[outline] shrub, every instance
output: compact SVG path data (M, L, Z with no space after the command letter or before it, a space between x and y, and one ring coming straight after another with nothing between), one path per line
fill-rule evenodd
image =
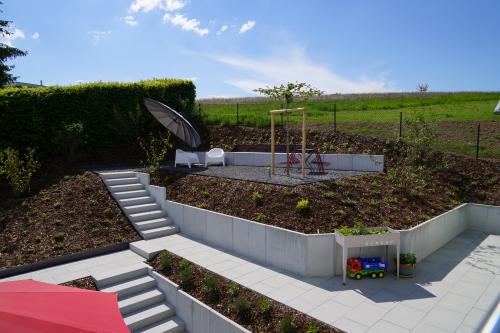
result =
M290 333L295 331L295 326L293 322L293 320L290 314L285 314L280 321L280 326L279 328L280 332L285 333Z
M239 292L239 287L237 283L233 281L230 284L229 288L229 292L232 297L234 298L238 296Z
M306 331L306 333L319 333L319 328L313 323L309 325Z
M259 312L265 317L270 317L272 309L272 303L271 303L267 301L264 301L260 303L259 308Z
M215 301L218 299L219 293L219 285L217 280L214 275L210 274L211 273L206 273L203 280L203 284L205 285L208 297L211 301Z
M74 123L63 125L61 130L57 134L54 139L54 143L58 150L60 154L67 157L70 162L74 160L78 151L81 146L84 146L87 140L87 137L84 131L84 126L82 122L78 122Z
M171 133L167 132L163 135L155 135L151 132L145 139L138 138L139 145L141 148L146 158L145 161L141 161L141 164L146 168L149 173L155 173L158 169L167 156L169 149L173 146L170 142L170 134Z
M250 308L250 304L246 298L242 297L238 297L234 300L233 305L235 310L240 318L245 318L248 316Z
M160 266L162 270L166 271L170 271L172 267L172 259L168 251L167 250L163 250L160 255Z
M403 264L416 264L417 261L416 254L412 253L401 253L400 256L400 263Z
M39 164L35 154L35 149L29 148L22 158L17 150L11 148L7 148L3 151L0 151L0 174L5 174L10 186L15 194L20 195L30 191L30 182L33 175L38 169L40 165ZM1 132L3 131L3 125Z
M110 147L117 145L129 144L148 133L162 130L163 126L152 117L143 105L143 97L149 97L166 104L190 118L199 117L193 112L193 104L195 97L195 86L191 81L170 79L156 79L131 83L94 83L62 87L58 86L35 88L6 87L0 91L0 123L2 127L0 134L0 147L24 148L38 144L40 155L58 154L62 153L53 140L59 137L61 132L70 132L71 136L83 134L76 141L75 152Z
M299 201L298 201L295 208L299 213L303 214L307 213L310 209L309 201L307 199L303 199Z
M256 206L261 206L264 200L263 195L258 192L253 192L252 197L253 200Z
M263 222L266 217L266 215L260 212L257 212L255 215L254 221L255 220L257 222Z
M63 232L58 232L54 237L54 238L57 242L61 242L64 241L65 235L65 233Z
M179 262L180 273L180 277L183 285L186 286L190 284L191 283L192 275L192 269L190 264L187 260L183 259Z

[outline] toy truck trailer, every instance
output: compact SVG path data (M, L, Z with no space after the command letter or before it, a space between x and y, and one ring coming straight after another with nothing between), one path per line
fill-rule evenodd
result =
M383 262L380 257L364 258L359 257L357 258L351 258L347 260L347 272L349 277L353 279L360 280L364 276L369 276L373 279L379 278L383 278L388 268L388 261Z

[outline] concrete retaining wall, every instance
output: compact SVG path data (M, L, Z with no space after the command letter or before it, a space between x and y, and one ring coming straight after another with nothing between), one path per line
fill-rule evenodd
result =
M321 154L322 160L329 165L325 165L325 169L336 170L359 171L367 171L382 172L384 168L384 156L382 155L354 154ZM271 153L253 152L225 152L225 159L226 165L255 166L268 167L271 163ZM277 167L286 162L286 153L275 153ZM196 152L201 163L205 163L205 152Z
M496 206L477 204L467 204L466 216L468 224L468 228L481 231L492 234L500 235L500 206Z
M184 321L185 325L186 331L192 333L251 333L248 330L214 310L208 306L181 290L179 290L179 286L150 268L150 274L157 282L158 287L166 296L166 300L174 306L176 311L176 315Z

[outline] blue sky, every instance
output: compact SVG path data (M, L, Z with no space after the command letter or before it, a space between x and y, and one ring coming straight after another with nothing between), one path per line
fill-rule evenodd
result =
M319 0L299 1L273 0L187 0L4 0L2 18L14 21L13 34L6 42L29 52L28 56L12 61L16 66L13 72L21 81L35 83L41 80L47 85L63 85L97 81L132 81L157 77L189 78L195 80L199 97L224 97L253 95L252 88L295 80L308 82L329 93L401 91L415 91L418 83L427 82L433 91L483 90L500 90L500 27L498 20L500 0L422 0L418 1L384 0L357 0L353 1Z

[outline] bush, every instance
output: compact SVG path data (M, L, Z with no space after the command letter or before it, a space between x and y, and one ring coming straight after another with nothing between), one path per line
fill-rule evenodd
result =
M269 318L271 314L272 308L272 303L271 303L267 301L263 301L259 306L259 311L264 317Z
M233 305L235 310L240 318L245 318L248 316L250 308L250 304L246 298L242 297L237 297L234 301Z
M186 286L190 285L192 277L192 269L190 264L187 260L183 259L179 262L180 273L180 277L183 285Z
M39 164L35 154L35 149L28 148L24 158L20 156L19 152L16 149L8 148L3 151L0 151L0 174L5 174L10 186L16 195L20 195L30 191L30 182L33 175L38 169L40 165ZM3 125L1 132L3 131Z
M256 206L261 206L264 200L263 195L258 192L253 192L252 197L253 200Z
M80 122L63 125L61 131L59 131L54 139L54 144L58 150L60 154L67 157L70 162L74 160L80 147L86 145L87 137L84 131L84 125Z
M299 201L298 201L295 208L299 213L303 214L307 213L310 209L309 201L307 199L303 199Z
M211 301L215 301L218 299L219 293L219 285L217 279L212 274L208 273L206 273L203 280L203 284L205 285L207 292L208 297Z
M190 118L199 116L192 112L195 95L195 86L191 81L171 79L156 79L131 83L94 83L61 87L56 86L39 88L11 87L0 90L0 123L2 127L0 134L0 147L14 147L18 149L38 145L40 155L62 153L54 142L60 139L62 133L69 131L71 136L80 132L83 136L76 140L79 144L76 149L81 151L134 143L137 137L142 137L151 132L157 132L164 128L149 113L143 105L143 98L149 97L166 104ZM84 142L79 140L85 138Z
M281 320L280 321L280 332L285 333L290 333L295 331L295 326L293 322L293 320L290 314L285 314Z
M401 253L400 256L400 264L411 264L413 265L417 263L417 261L416 254L412 253Z
M255 215L254 221L255 220L257 222L263 222L265 220L266 216L266 215L260 212L257 212Z
M60 242L64 241L65 235L65 233L63 232L59 232L54 236L54 240L58 241L56 242Z
M170 271L172 268L172 259L168 251L167 250L163 250L160 255L160 266L162 270L166 271Z
M233 281L230 284L229 288L229 292L232 297L234 298L238 296L239 292L239 287L237 283Z
M168 151L172 148L172 144L170 142L170 134L171 133L167 132L163 135L155 135L151 133L144 139L138 138L139 145L141 148L147 160L140 162L146 168L149 173L155 173L159 168L161 163L166 159Z

